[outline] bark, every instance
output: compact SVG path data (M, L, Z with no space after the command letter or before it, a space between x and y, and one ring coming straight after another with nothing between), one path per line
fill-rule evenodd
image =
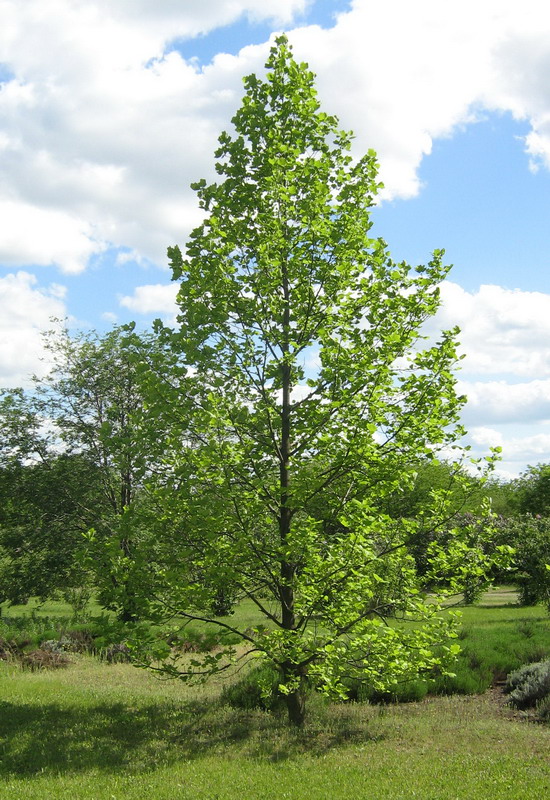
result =
M294 726L300 728L304 726L306 708L305 699L305 691L304 680L302 679L298 689L286 696L286 701L289 723Z

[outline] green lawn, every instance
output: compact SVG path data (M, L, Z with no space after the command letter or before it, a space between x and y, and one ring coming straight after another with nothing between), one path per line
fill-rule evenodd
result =
M403 706L316 705L304 733L288 732L284 719L259 712L240 712L215 705L219 686L190 690L177 683L165 683L127 665L106 666L82 656L67 671L24 673L4 664L0 673L0 798L116 800L195 798L340 798L452 800L520 800L544 795L550 786L550 728L511 718L487 696L440 698Z
M191 689L177 682L166 682L126 664L106 665L88 656L76 656L67 670L33 673L20 671L16 666L0 662L0 798L90 800L223 800L346 798L373 800L523 800L547 796L550 789L550 728L516 717L494 699L494 694L429 698L425 702L394 706L332 705L315 700L304 732L289 732L283 716L234 710L218 704L222 683ZM512 605L515 595L506 588L487 594L480 605L463 611L467 637L495 630L532 640L532 626L546 626L549 617L542 607L522 608ZM63 609L46 605L37 615L60 616ZM237 612L245 619L253 612L245 607Z

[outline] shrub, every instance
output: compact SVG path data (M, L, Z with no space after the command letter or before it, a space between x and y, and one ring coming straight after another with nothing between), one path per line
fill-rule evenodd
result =
M223 704L236 708L249 710L256 709L271 711L283 705L283 699L278 690L278 686L280 682L280 675L272 665L265 663L255 667L233 684L224 687L220 699Z
M550 724L550 695L549 695L541 701L537 708L537 714L540 720L546 724Z
M0 636L14 642L17 642L17 646L23 647L30 643L34 643L38 647L39 643L44 640L59 638L60 622L49 617L37 617L21 615L22 616L3 616L0 620ZM25 644L21 644L24 640Z
M434 681L429 693L439 695L459 694L463 695L480 694L486 691L491 685L494 679L494 673L489 665L465 657L460 659L453 667L453 675L438 676Z
M225 633L218 631L211 631L205 632L196 630L190 627L185 627L183 630L170 633L166 640L170 647L182 653L203 653L210 652L220 645L227 645L239 643L240 639L238 635L230 633Z
M474 576L466 581L463 591L463 601L465 605L472 605L480 601L486 587L486 582L481 578Z
M522 606L535 605L542 602L550 609L550 572L546 566L550 561L550 519L526 514L520 517L499 520L497 525L499 541L512 546L515 550L514 562L517 573L515 579L518 585L519 593L519 601Z
M534 707L539 701L550 695L550 659L526 665L511 673L508 677L506 688L510 695L509 702L517 708L522 709Z
M36 671L46 669L55 669L67 667L71 660L63 653L40 648L21 655L19 660L22 668Z
M71 641L68 637L64 636L59 639L54 639L42 641L40 645L40 649L54 653L64 653L70 649L71 645Z
M0 637L0 660L11 660L17 652L17 646L12 642Z
M101 650L99 654L101 660L105 661L110 664L117 663L127 663L131 661L131 652L126 643L115 643Z
M90 630L84 628L82 629L75 629L67 631L66 636L70 643L68 648L71 652L95 654L96 649L94 636Z
M212 614L219 617L228 616L233 614L236 601L236 592L229 586L220 586L215 593L210 609Z
M366 702L375 704L390 703L398 703L419 702L428 694L432 681L427 679L425 680L418 678L418 679L406 681L396 685L392 690L382 691L376 690L367 684L356 681L348 683L348 700L365 703Z

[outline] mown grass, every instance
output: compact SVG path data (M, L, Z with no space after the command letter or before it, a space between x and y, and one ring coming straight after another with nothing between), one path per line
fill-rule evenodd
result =
M27 617L39 619L45 617L49 617L61 619L66 619L71 617L72 611L70 605L62 599L50 599L46 601L41 601L37 598L30 598L28 602L24 605L10 605L7 603L0 604L0 619L4 616L21 618L22 617ZM104 610L94 598L87 605L83 616L97 616L106 612Z
M549 728L505 718L487 697L449 697L401 706L328 705L316 702L304 732L289 732L284 717L260 712L240 712L218 706L219 686L190 690L177 683L164 683L128 665L104 666L85 656L67 671L36 674L22 673L4 665L0 682L0 798L67 798L92 800L202 798L342 798L452 800L456 798L518 800L544 794L550 782Z
M419 703L380 706L359 704L333 705L314 698L305 730L297 733L288 729L284 715L233 709L219 705L222 682L191 689L180 683L162 681L127 664L106 665L89 656L72 656L74 662L65 670L30 673L0 662L0 797L33 800L64 798L75 800L194 800L355 798L369 800L525 800L546 796L550 787L550 728L515 717L489 695L434 697ZM492 631L509 634L517 628L522 639L532 641L531 628L549 623L543 608L490 607L487 596L479 607L465 609L464 620L468 632L462 643L479 634L483 643Z

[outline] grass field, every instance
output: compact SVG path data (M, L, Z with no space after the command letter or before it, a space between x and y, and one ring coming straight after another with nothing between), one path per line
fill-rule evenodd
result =
M438 697L404 705L332 705L315 699L305 730L297 733L287 730L285 718L258 711L246 712L219 706L220 682L193 689L178 683L160 681L150 674L124 664L106 665L89 656L75 656L67 670L24 672L12 664L0 662L0 799L45 800L62 797L72 800L222 800L354 798L374 800L530 800L550 793L550 727L531 722L525 715L513 713L491 692L481 695ZM544 608L513 607L513 595L486 594L480 606L465 609L464 621L471 634L499 629L525 630L548 622Z

